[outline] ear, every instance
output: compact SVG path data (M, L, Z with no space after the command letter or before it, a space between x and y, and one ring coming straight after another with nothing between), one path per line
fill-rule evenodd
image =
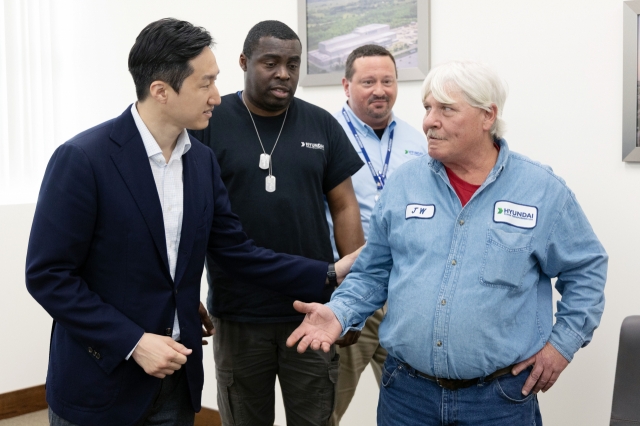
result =
M484 111L483 128L483 130L488 131L490 131L491 128L496 120L497 120L498 110L497 106L493 103L490 107L490 111Z
M168 97L168 91L171 90L168 84L160 80L156 80L151 83L150 88L150 97L154 99L158 102L162 104L166 104Z
M248 58L243 54L245 53L241 53L239 59L239 64L242 70L245 72L247 71L247 66Z
M347 77L343 77L342 79L342 83L345 94L347 98L350 98L350 89L349 91L350 85L350 81L345 78Z

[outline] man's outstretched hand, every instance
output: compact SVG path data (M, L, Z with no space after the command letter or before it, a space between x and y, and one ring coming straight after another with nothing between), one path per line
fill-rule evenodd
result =
M299 312L306 314L302 323L289 337L286 342L287 347L292 347L299 341L297 348L298 353L304 353L309 346L313 350L321 349L325 352L329 352L331 346L342 333L342 327L332 310L328 307L322 304L316 303L304 303L299 301L295 301L293 307Z

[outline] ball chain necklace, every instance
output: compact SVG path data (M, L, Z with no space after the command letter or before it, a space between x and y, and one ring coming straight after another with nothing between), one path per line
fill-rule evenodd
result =
M265 190L268 192L274 192L276 189L276 179L272 172L272 155L278 142L286 120L288 112L288 107L287 107L282 125L275 142L270 154L267 154L261 139L256 125L252 115L244 99L244 90L241 97L244 105L248 112L256 133L263 152L260 156L259 161L259 167L265 170L269 169L269 175L265 179Z

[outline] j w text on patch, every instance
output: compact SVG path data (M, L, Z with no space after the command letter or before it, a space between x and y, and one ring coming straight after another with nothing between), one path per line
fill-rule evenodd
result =
M407 219L411 218L426 219L430 219L434 217L435 213L435 205L410 204L406 206L405 217Z

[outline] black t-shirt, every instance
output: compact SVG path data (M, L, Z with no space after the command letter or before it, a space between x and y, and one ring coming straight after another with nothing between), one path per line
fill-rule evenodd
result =
M259 158L263 151L249 114L238 93L223 96L221 105L214 109L207 129L190 133L213 150L221 167L221 177L229 192L232 210L239 216L245 231L258 245L281 252L332 262L333 258L329 231L324 209L324 195L360 169L363 164L340 125L327 111L294 97L289 108L284 126L272 156L272 173L276 178L276 191L270 192L265 191L265 179L269 172L259 168ZM292 307L293 300L276 292L234 280L222 272L211 259L207 258L210 285L208 300L208 308L212 315L229 320L248 322L279 322L296 320L302 317ZM252 115L267 153L271 152L284 119L284 113L273 118Z

